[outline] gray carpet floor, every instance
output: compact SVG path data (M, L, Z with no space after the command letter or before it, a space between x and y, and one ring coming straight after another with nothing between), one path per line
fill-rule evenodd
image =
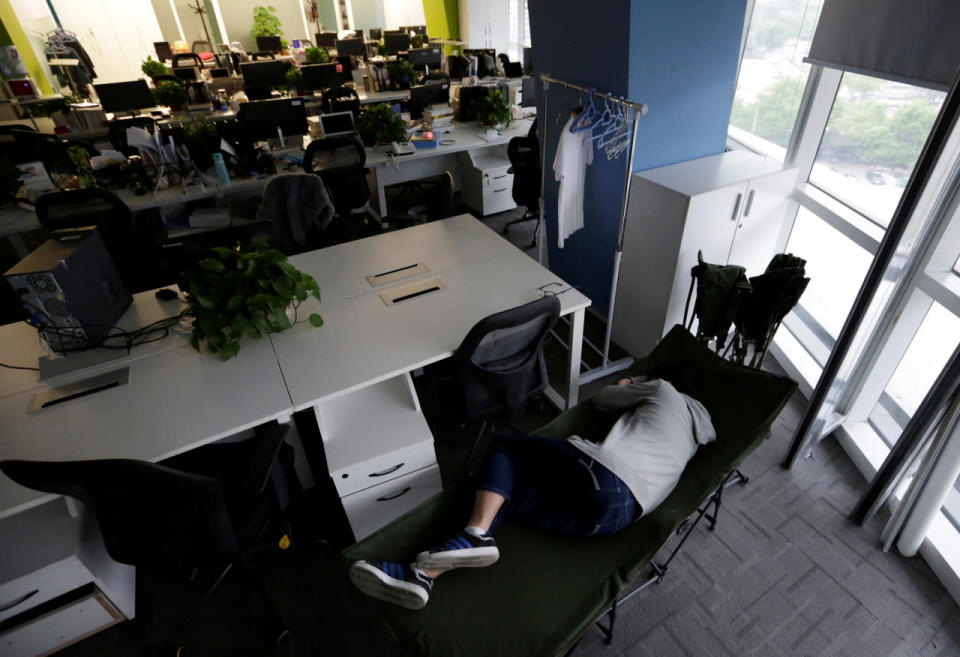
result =
M573 654L579 657L763 656L944 657L960 655L960 610L920 557L908 558L879 550L878 538L885 516L860 529L845 519L866 484L838 444L829 438L813 450L813 456L787 472L778 466L805 405L797 395L776 422L771 437L741 466L750 483L728 489L715 532L698 526L665 579L620 606L613 644L604 646L600 632L589 630ZM344 606L345 569L336 550L302 537L290 551L260 555L254 566L291 618L294 635L287 645L269 650L260 640L265 618L253 592L239 579L228 579L210 602L188 636L189 655L327 655L371 657L390 653L372 620ZM138 618L118 625L62 651L61 656L156 655L164 635L213 576L203 571L193 583L166 582L142 573L138 578ZM464 427L437 410L426 389L419 392L437 442L438 459L446 481L458 478L470 442L439 439L473 435L477 427ZM536 409L515 424L520 431L532 430L554 415L549 408ZM513 228L507 236L522 246L529 244L534 222ZM496 229L518 213L514 211L484 220ZM586 333L602 331L588 316ZM587 398L603 381L582 388Z

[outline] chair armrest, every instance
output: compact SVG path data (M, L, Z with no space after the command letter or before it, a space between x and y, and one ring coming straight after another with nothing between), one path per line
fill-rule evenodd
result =
M278 453L284 442L284 438L288 430L288 426L278 423L273 423L255 430L259 442L253 456L248 463L246 475L243 480L242 489L246 495L257 495L264 490L270 477L271 470L276 462Z

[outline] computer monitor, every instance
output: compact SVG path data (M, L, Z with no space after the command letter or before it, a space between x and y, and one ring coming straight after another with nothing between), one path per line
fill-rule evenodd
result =
M472 87L461 87L460 92L460 114L459 121L464 122L471 121L477 119L476 114L475 107L479 99L487 95L494 87L474 86Z
M427 29L426 25L418 25L416 26L408 26L400 28L404 31L408 33L413 33L422 36L426 39L427 37Z
M395 53L409 50L411 40L409 34L404 33L400 34L392 34L388 33L384 35L384 48L387 53Z
M240 64L240 69L246 88L271 88L286 85L285 75L290 63L283 60L265 60L256 62L245 62Z
M339 86L340 80L336 63L304 65L300 68L303 78L303 83L305 88L310 90L319 91Z
M517 62L508 62L504 64L504 72L508 78L518 78L522 77L523 73L522 67L521 63Z
M433 104L449 102L449 92L450 84L446 82L437 83L411 87L410 102L411 105L415 105L422 108Z
M229 77L229 69L224 67L218 67L207 70L212 78L225 78Z
M155 107L157 104L150 89L145 80L141 79L135 81L112 83L94 84L94 88L104 111L114 113Z
M281 129L284 135L302 135L308 132L306 113L303 98L282 98L275 99L255 101L242 104L238 113L238 120L249 138L263 140L278 138L277 127Z
M536 107L536 78L529 77L522 80L521 95L521 107Z
M533 56L533 49L530 47L523 47L523 54L522 63L524 71L529 73L534 71Z
M282 51L282 40L280 36L258 36L256 39L257 47L259 51L263 51L275 53Z
M351 134L356 133L353 113L348 111L324 114L320 114L319 118L324 138L341 135Z
M172 69L173 75L183 81L188 81L192 82L198 80L198 70L194 67L177 67Z
M373 41L379 41L383 36L383 30L380 28L372 28L368 30L369 39Z
M330 49L336 47L337 36L337 32L319 32L315 34L316 44L317 48L325 48Z
M407 56L409 63L416 68L439 67L442 62L443 57L442 48L433 46L435 47L427 47L409 50Z
M352 39L336 40L336 48L338 56L353 55L359 57L365 55L363 40L358 38Z

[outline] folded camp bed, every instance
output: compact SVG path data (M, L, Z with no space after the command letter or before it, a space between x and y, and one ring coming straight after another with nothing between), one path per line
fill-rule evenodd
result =
M383 623L402 654L446 657L553 656L568 653L595 621L610 642L618 602L626 599L620 595L634 580L644 577L644 587L663 578L671 560L701 519L715 524L725 486L745 480L736 467L769 435L770 426L797 387L792 380L723 360L677 325L646 358L641 359L623 375L643 375L665 362L687 362L695 371L696 396L710 412L718 436L715 442L700 447L683 472L677 486L660 506L617 535L602 537L568 537L506 522L496 530L501 559L491 567L453 570L438 579L425 609L412 611L369 598L351 589L350 604L365 605ZM465 524L471 510L474 490L466 486L443 492L343 552L346 564L359 559L409 561L420 550L442 542ZM563 413L534 433L563 439L573 434L590 439L602 439L617 418L597 412L588 400ZM654 563L656 554L674 532L683 534L679 544L666 560Z

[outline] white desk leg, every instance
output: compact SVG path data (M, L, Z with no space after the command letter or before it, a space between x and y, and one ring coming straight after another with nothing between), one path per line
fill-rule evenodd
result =
M567 387L566 400L566 408L570 408L578 403L580 380L580 366L585 315L585 309L579 309L572 314L570 325Z
M374 175L376 179L377 192L378 196L379 210L381 220L387 216L387 206L385 189L384 176L380 174L381 167L374 167Z

